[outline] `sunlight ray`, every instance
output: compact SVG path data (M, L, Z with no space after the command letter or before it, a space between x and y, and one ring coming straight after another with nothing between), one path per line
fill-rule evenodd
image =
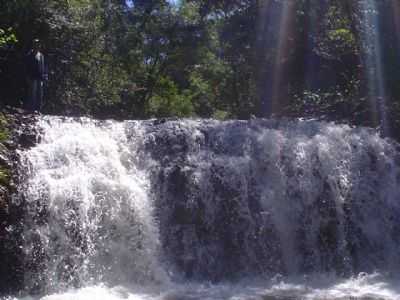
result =
M371 113L371 120L374 125L380 127L383 135L388 135L390 130L386 110L386 103L387 99L384 76L384 67L382 61L382 54L380 46L380 35L377 4L375 0L364 0L359 2L359 8L362 16L361 25L361 47L364 64L364 70L368 85L367 90L368 99Z
M272 62L270 66L269 74L263 78L262 88L263 100L263 116L270 116L278 113L284 104L287 91L286 80L289 63L289 57L291 46L294 41L293 33L295 17L295 7L296 3L293 1L265 1L260 10L263 15L263 19L268 21L259 27L259 34L264 35L261 39L267 41L268 47L274 48Z

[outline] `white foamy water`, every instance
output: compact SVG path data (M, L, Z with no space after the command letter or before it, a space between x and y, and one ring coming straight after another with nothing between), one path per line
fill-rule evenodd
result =
M108 122L98 125L93 120L83 119L78 121L53 119L43 119L40 125L44 133L38 146L24 153L22 162L25 164L26 176L24 195L27 203L26 226L24 237L26 245L24 250L27 262L25 280L26 286L31 289L40 288L51 291L72 285L78 285L105 281L121 283L128 282L146 282L150 280L162 280L162 269L158 267L158 230L153 220L151 200L148 196L148 179L146 173L136 168L138 157L135 145L139 145L143 134L133 122L131 128L135 133L136 144L127 144L123 123Z
M222 122L209 120L149 121L100 121L51 117L43 117L39 123L42 137L36 146L21 153L21 199L25 206L23 245L25 279L18 299L154 299L175 300L216 299L309 300L356 300L400 299L400 293L396 278L400 264L400 175L398 145L381 137L375 132L367 129L317 122L251 120Z
M346 279L339 279L327 276L320 276L313 278L303 278L295 280L287 280L280 277L271 280L254 282L254 280L233 284L197 284L193 283L156 286L150 287L128 287L120 286L108 287L104 285L90 286L79 289L72 289L61 293L37 297L7 298L11 300L84 300L90 299L97 300L118 300L122 299L135 300L395 300L400 299L400 290L399 281L389 280L378 274L362 274L354 278Z

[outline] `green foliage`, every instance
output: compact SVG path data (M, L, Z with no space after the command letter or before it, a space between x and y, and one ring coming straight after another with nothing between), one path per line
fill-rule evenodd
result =
M18 40L17 39L15 33L14 33L12 28L11 27L5 30L0 28L0 49L4 48L7 46L17 43Z
M141 118L174 116L181 117L248 118L252 115L267 117L271 115L319 117L346 121L356 124L367 124L369 105L367 100L368 80L366 76L366 57L377 50L381 53L385 80L393 124L400 124L400 87L399 35L396 29L396 18L392 1L377 1L372 15L376 22L368 22L360 6L363 1L322 0L274 1L234 0L182 0L173 5L167 0L71 0L64 1L21 0L22 1L0 1L0 46L0 93L3 102L17 106L26 99L25 72L24 60L34 38L41 38L50 76L46 86L45 112L59 114L84 114L98 117ZM370 31L380 32L378 45L366 45L365 41Z
M156 93L150 98L149 105L149 112L151 116L158 117L174 116L181 117L187 117L193 115L193 106L191 100L191 96L186 89L180 93L174 82L167 78L162 77L159 81L156 86Z
M229 116L228 112L221 110L216 110L212 116L213 119L221 120L225 120L229 118Z
M201 19L199 3L198 2L194 2L182 1L180 4L178 12L178 17L182 19L182 21L186 24L197 24Z
M343 9L339 6L330 6L325 13L323 19L325 30L320 34L319 43L317 47L320 54L330 58L332 58L340 60L342 56L350 53L354 53L358 50L356 42L355 34L352 30L351 25L351 20L344 14Z
M338 44L342 45L347 48L353 48L355 44L355 41L354 36L349 29L345 28L340 28L333 30L329 31L328 36L329 40Z

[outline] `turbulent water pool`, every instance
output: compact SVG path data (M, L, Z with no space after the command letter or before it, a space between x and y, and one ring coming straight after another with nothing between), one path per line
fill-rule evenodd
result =
M313 121L256 120L223 122L208 120L101 121L52 117L42 117L38 124L40 137L36 146L20 152L21 185L14 201L23 201L24 213L21 241L23 273L20 292L6 299L239 299L291 300L298 299L332 300L337 299L400 299L399 269L400 265L400 157L397 144L382 138L373 130Z
M123 286L108 287L102 284L76 289L71 289L45 296L10 297L6 299L18 299L31 300L35 299L58 300L84 300L88 299L111 300L127 299L134 300L258 300L373 300L400 299L400 293L399 282L392 279L385 278L378 274L360 274L359 276L349 279L339 279L334 276L323 276L318 278L284 279L279 277L268 280L247 280L234 284L230 283L214 285L210 283L200 283L165 284L161 286L141 287L133 284L129 287Z

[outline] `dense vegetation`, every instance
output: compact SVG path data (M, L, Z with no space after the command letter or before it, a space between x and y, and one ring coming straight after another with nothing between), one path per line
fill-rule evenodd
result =
M49 80L46 84L44 112L58 114L86 114L98 117L139 118L174 116L187 116L225 118L247 118L251 116L290 116L315 117L377 127L389 124L392 132L396 132L400 118L400 38L400 8L396 1L355 0L300 0L296 1L274 0L185 0L176 3L163 0L17 0L0 2L0 95L2 102L22 107L26 93L24 58L34 38L42 39L49 70Z

